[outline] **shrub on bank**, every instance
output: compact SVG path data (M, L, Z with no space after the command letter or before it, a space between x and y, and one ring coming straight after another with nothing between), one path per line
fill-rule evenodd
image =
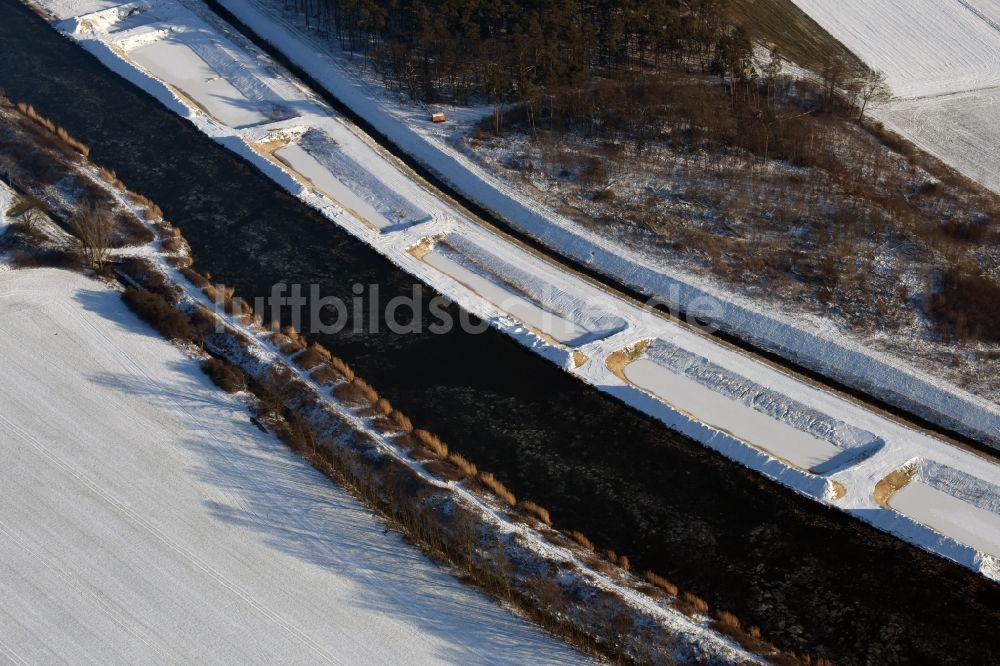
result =
M356 377L354 372L347 363L338 357L334 356L330 360L331 365L343 376L346 381L353 382Z
M126 194L135 205L146 207L147 211L146 215L148 219L163 218L163 213L159 206L145 196L131 191L127 191Z
M322 346L314 342L294 358L294 362L300 367L305 370L311 370L327 362L330 357L330 353Z
M202 369L216 385L229 393L235 393L245 390L247 386L247 381L245 373L240 369L215 357L211 357L204 360L201 365Z
M39 126L60 139L62 143L70 148L84 157L89 157L90 148L83 143L71 136L64 128L55 125L52 121L38 113L32 105L22 102L17 104L17 108L23 116L33 121Z
M155 264L149 260L141 257L127 257L119 263L117 268L138 282L146 289L162 297L172 306L176 306L183 294L181 287L168 280Z
M414 429L412 422L407 416L398 410L394 409L389 416L392 422L400 428L404 433L411 433Z
M343 377L330 363L324 363L312 370L310 376L312 380L321 385L331 385L336 383Z
M139 289L127 288L123 295L123 301L144 321L150 324L166 338L171 339L191 340L195 338L189 319L180 313L163 297L143 288Z
M681 595L677 608L689 616L702 615L708 612L709 608L708 604L701 598L689 592L685 592Z
M719 623L735 629L742 629L742 623L733 613L724 610L716 611L716 616Z
M202 289L209 284L209 280L196 271L189 267L183 267L179 269L180 273L198 289Z
M369 402L374 404L378 402L380 398L378 393L370 384L359 378L356 377L352 383L356 390Z

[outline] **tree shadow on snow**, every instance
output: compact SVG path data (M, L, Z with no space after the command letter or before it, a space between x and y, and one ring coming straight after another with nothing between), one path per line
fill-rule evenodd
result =
M255 534L271 548L331 572L331 591L345 586L338 578L350 581L348 588L362 591L339 603L352 603L362 610L403 620L425 634L435 636L439 659L455 663L536 663L565 661L572 653L565 646L496 605L484 595L465 586L389 529L360 503L295 454L271 434L263 433L250 423L246 407L211 384L193 360L171 362L169 381L161 385L158 379L108 373L90 377L92 381L144 397L172 411L189 424L195 436L178 443L195 455L196 463L186 472L221 492L228 500L205 500L202 507L215 519ZM295 581L274 583L294 588Z

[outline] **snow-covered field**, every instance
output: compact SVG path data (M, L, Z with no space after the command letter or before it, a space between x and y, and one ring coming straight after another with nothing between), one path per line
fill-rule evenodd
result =
M583 657L442 571L276 439L251 425L245 405L211 385L194 360L143 324L124 305L117 293L81 275L52 269L0 271L0 438L4 463L0 468L0 638L0 660L15 663L511 663L572 663Z
M805 12L864 61L884 71L895 94L906 98L934 96L1000 85L1000 28L988 17L991 10L996 18L996 3L988 0L809 0L792 0Z
M797 5L868 64L885 72L897 100L873 111L880 120L969 177L996 191L1000 191L1000 127L997 121L997 103L1000 96L1000 1L990 0L793 0Z
M291 76L234 33L224 34L219 21L196 0L143 0L56 24L115 71L141 87L210 136L256 164L262 171L348 232L366 241L397 265L567 371L720 452L816 500L836 506L879 527L994 578L1000 578L997 560L958 540L963 533L943 533L880 504L872 494L876 483L914 458L934 460L960 472L965 486L1000 488L1000 466L868 410L854 402L801 381L765 363L631 303L484 228L426 190L379 151L360 132L298 85ZM624 270L628 282L641 284L689 303L706 291L636 262L618 248L604 247L553 222L495 182L430 133L442 132L414 115L407 121L380 106L389 102L366 83L353 78L287 29L240 0L223 2L276 42L346 99L416 154L439 156L460 188L481 194L516 219L520 218L557 246L612 273ZM831 371L855 373L918 404L929 404L976 431L1000 439L1000 415L996 407L839 339L831 332L804 329L754 310L750 305L721 300L722 315L795 358L820 358ZM215 72L231 72L233 85L248 99L277 100L274 108L295 109L295 116L240 129L222 122L226 114L207 114L169 85L189 75L180 62L157 63L162 79L132 59L132 51L164 39L211 46L210 53L225 53L230 65L210 63ZM661 340L712 366L711 378L699 377L698 384L725 396L757 396L748 402L737 397L740 407L755 410L753 431L730 433L720 424L717 400L690 401L677 408L689 386L666 381L645 389L615 374L607 360L621 350L650 339ZM331 176L382 214L389 206L387 193L427 216L421 223L384 228L302 180L302 174L274 159L267 147L278 136L297 141L311 132L319 132L354 166L349 179L327 162ZM450 263L426 262L428 254L414 251L431 239L443 239ZM567 331L538 329L537 316L571 324ZM847 450L847 459L823 446L825 442ZM509 304L496 289L522 299ZM237 98L217 101L244 109ZM811 464L828 453L836 454L817 466ZM316 158L310 169L325 166Z

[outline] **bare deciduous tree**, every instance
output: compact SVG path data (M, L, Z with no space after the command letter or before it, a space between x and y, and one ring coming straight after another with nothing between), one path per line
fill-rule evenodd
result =
M892 96L891 90L887 83L887 78L885 73L879 70L869 70L861 79L858 83L859 114L858 121L862 121L866 110L870 103L876 103L876 104L888 102Z
M96 270L101 271L105 268L108 259L115 226L112 214L106 207L89 204L83 204L76 211L70 221L70 230L77 238L80 253L87 263Z
M29 230L35 230L44 217L45 205L41 199L31 194L19 195L14 205L7 212L7 216L11 218L17 218L27 226Z
M9 184L16 186L21 182L21 171L19 166L11 155L0 155L0 177L4 178Z

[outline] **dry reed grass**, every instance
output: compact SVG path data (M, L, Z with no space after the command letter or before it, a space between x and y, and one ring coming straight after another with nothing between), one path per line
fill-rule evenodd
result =
M581 531L574 530L569 533L571 539L586 550L593 551L595 547L593 543Z
M410 433L413 431L414 427L411 420L404 414L398 410L394 409L389 416L392 422L398 426L403 432Z
M648 583L672 596L676 596L680 593L678 587L664 578L650 571L645 571L643 577Z
M375 404L381 399L378 393L372 386L362 379L355 377L352 384L357 391L370 403Z
M310 377L318 384L326 386L334 384L341 380L343 376L333 367L328 362L317 367L311 372Z
M15 105L19 112L25 117L33 121L39 126L54 135L66 145L84 157L89 157L90 149L87 145L73 137L62 127L56 125L49 119L39 114L32 105L21 102Z
M417 429L412 431L412 434L417 443L436 457L443 459L447 458L449 453L447 445L437 436L424 429Z
M296 364L305 370L311 370L327 363L330 358L330 352L318 343L313 342L293 359Z
M448 453L447 460L450 462L467 477L471 478L475 478L478 474L477 466L460 454L454 452Z
M702 615L708 612L709 608L708 604L701 598L689 592L685 592L681 594L677 608L689 616Z
M334 369L338 371L344 378L348 382L352 382L355 380L356 376L354 372L347 363L338 357L334 356L329 360Z
M552 527L552 522L550 514L548 510L532 501L523 500L517 503L517 508L530 515L536 518L547 526Z
M500 499L506 504L511 507L515 507L517 504L516 496L510 491L506 487L503 483L496 479L492 473L486 472L480 472L478 478L481 483L488 488Z

